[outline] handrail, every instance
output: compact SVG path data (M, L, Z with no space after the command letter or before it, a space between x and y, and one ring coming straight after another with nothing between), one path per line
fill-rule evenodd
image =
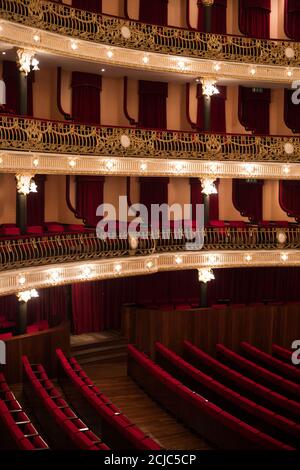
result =
M2 0L0 11L1 18L31 27L107 45L173 55L205 59L220 60L227 60L233 62L253 63L286 66L298 66L300 57L300 43L282 39L258 39L235 35L210 34L189 29L141 23L141 22L113 16L98 14L45 0ZM122 36L122 27L128 28L130 33Z
M300 225L288 228L272 227L263 228L255 226L241 228L226 227L218 228L209 227L192 232L192 229L167 229L156 231L156 239L152 238L151 233L142 232L142 237L138 239L137 245L132 245L131 238L124 234L110 237L104 240L98 238L95 232L58 234L38 236L27 236L11 239L0 239L0 271L11 269L41 265L104 258L109 258L133 256L145 256L157 253L181 252L187 249L187 243L192 243L192 235L196 235L199 240L202 236L204 241L203 251L222 250L283 250L300 249Z
M285 161L300 162L300 136L286 136L214 133L140 129L127 127L101 126L87 125L61 121L54 121L7 115L0 115L0 150L5 150L83 155L154 158L172 159L181 158L200 160L209 160L279 162Z

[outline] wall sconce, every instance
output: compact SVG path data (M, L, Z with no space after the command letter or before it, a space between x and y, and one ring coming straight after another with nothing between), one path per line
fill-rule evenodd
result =
M37 193L37 186L34 180L34 175L30 174L16 174L17 189L18 193L25 195L27 195L30 193Z

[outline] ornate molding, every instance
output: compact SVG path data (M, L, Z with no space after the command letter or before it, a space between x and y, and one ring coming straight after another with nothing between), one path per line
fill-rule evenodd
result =
M34 266L103 258L119 258L131 255L142 256L164 252L175 252L187 249L188 244L196 240L200 243L203 241L202 251L224 250L228 251L253 249L258 250L275 250L279 248L283 250L300 249L300 226L284 228L276 227L262 228L254 225L243 229L238 229L228 226L219 230L212 227L200 228L194 233L186 226L179 226L175 228L166 227L160 231L153 229L155 236L149 231L143 231L140 240L132 235L127 234L127 223L123 226L119 228L119 233L112 234L104 239L98 238L95 231L55 235L47 234L40 236L24 236L16 239L0 240L0 271L23 267L26 268Z
M254 81L265 81L281 83L289 83L300 78L299 60L300 56L300 43L283 40L266 40L206 33L178 28L158 26L138 22L74 9L69 6L41 0L2 0L0 14L3 19L1 24L0 39L10 44L36 51L46 52L58 55L127 67L138 67L145 70L184 74L188 76L209 76L213 73L216 77L240 79ZM148 58L145 62L145 52Z
M0 173L33 172L41 174L82 175L88 175L143 176L181 177L236 178L277 179L300 179L300 165L296 163L278 163L266 162L252 163L216 160L212 161L205 160L201 161L180 159L171 160L152 157L143 158L127 157L112 157L108 155L95 158L76 154L65 155L48 153L36 153L0 150Z
M152 274L162 271L186 270L204 268L210 268L214 269L240 267L273 267L300 266L300 250L292 250L284 252L280 250L269 251L265 250L255 251L244 251L188 252L165 253L139 257L133 257L110 259L99 259L91 261L82 261L70 263L63 263L39 267L16 269L0 273L0 296L13 294L25 290L38 289L67 284L114 278ZM22 285L19 284L20 277L22 277ZM181 262L176 261L180 256Z
M62 121L50 121L6 115L0 115L0 172L17 172L24 171L37 173L88 174L145 175L239 177L298 178L300 174L299 168L300 156L300 137L292 136L255 136L251 134L216 134L163 130L151 130L121 127L90 126Z

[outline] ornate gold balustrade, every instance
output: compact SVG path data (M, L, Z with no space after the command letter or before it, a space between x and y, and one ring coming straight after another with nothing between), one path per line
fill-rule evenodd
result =
M144 233L133 248L132 239L125 234L121 237L109 238L102 240L94 233L69 234L35 237L23 237L18 239L0 240L0 271L19 268L79 261L84 261L135 256L139 257L165 253L191 251L188 244L193 242L193 234L199 241L203 240L203 251L270 250L298 250L300 246L300 225L292 228L260 228L253 226L239 229L228 227L220 229L209 228L199 230L192 234L190 230L167 230L155 232L156 238L152 237L150 233Z
M182 158L200 160L275 162L300 162L300 138L292 136L257 136L246 134L217 134L161 130L143 130L143 129L85 125L58 121L50 121L7 115L0 115L0 150L54 153L78 155L151 158L174 159Z
M3 19L31 27L80 39L117 47L196 58L269 65L290 66L298 66L300 57L300 43L283 40L272 40L256 39L230 35L211 34L180 28L158 26L106 15L99 15L83 10L77 10L69 6L42 0L0 0L0 14Z

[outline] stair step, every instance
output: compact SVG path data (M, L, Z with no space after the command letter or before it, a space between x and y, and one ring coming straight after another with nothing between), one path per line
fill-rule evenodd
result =
M72 355L78 359L80 358L89 357L96 355L98 356L103 355L107 355L122 351L122 352L126 353L126 346L127 345L123 344L122 345L118 345L102 347L90 348L72 353Z
M104 341L98 341L92 342L88 344L76 345L71 345L71 350L72 354L76 354L82 352L80 351L85 351L93 349L103 348L107 348L117 346L123 345L126 346L128 342L125 338L119 337L121 338L102 340Z
M116 362L122 360L126 360L127 356L127 352L125 351L123 352L118 352L107 355L96 355L96 354L90 357L82 357L78 358L78 361L81 365L94 363L99 362Z

